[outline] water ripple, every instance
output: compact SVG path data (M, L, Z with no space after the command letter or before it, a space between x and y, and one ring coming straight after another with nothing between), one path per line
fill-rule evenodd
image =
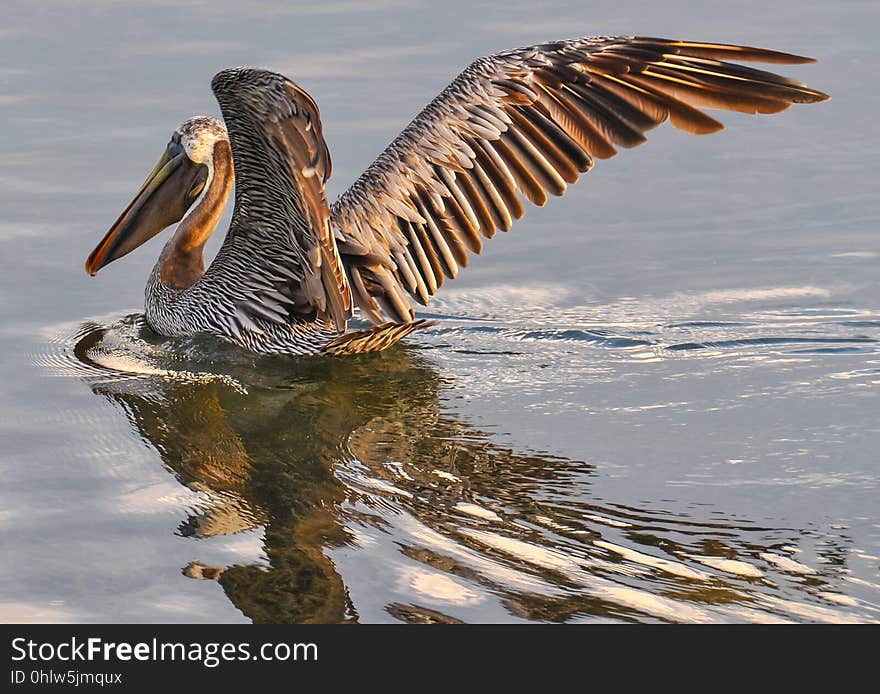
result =
M845 530L788 527L671 502L611 499L597 490L613 467L541 451L518 450L448 407L472 368L479 371L483 397L503 397L513 387L525 406L560 413L585 407L573 389L634 382L661 364L669 382L726 369L788 368L785 353L823 360L833 348L843 358L864 359L880 339L871 335L873 319L843 326L828 307L803 326L803 310L786 322L778 316L736 321L691 316L660 322L641 315L626 301L626 314L595 316L585 309L567 309L560 315L524 312L464 320L454 312L438 327L418 335L414 345L352 360L259 358L206 338L164 339L150 333L139 313L47 329L43 351L33 359L48 374L80 380L124 417L180 485L159 481L119 489L115 512L126 517L175 513L174 534L184 540L215 543L213 552L196 551L181 570L183 577L219 581L231 601L254 621L344 621L378 603L383 615L404 621L437 622L513 619L545 621L877 621L877 588L859 572L822 562L829 546L855 568L868 560L850 550ZM701 409L698 399L683 400L671 389L669 398L607 402L597 393L585 406L623 418L665 417ZM880 366L853 367L810 382L811 390L877 381ZM104 445L112 459L123 442L116 438L100 443L104 410L83 416L58 414L60 421L94 431L94 453ZM695 471L669 482L668 489L750 484L748 476L707 480ZM772 386L757 384L730 402L715 400L715 407L732 411L742 397L773 397ZM831 483L835 476L792 474L776 481L797 487ZM306 574L317 592L292 599L285 586L302 585ZM360 580L379 572L384 578L366 594ZM747 466L749 456L739 453L729 460ZM806 348L778 353L788 345Z

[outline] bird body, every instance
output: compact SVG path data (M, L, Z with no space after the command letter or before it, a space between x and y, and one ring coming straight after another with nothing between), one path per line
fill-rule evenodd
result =
M724 127L701 108L772 114L793 104L826 100L827 95L780 76L734 63L729 60L787 63L811 62L809 58L749 47L632 37L593 37L544 44L495 54L474 61L410 123L351 187L330 207L324 189L332 167L316 103L303 89L282 75L250 67L220 71L211 82L226 124L207 117L190 118L175 133L156 169L86 262L90 275L175 222L180 222L150 276L146 291L146 320L155 331L163 335L213 334L255 352L274 354L346 354L383 349L431 322L415 320L413 300L423 304L500 230L505 231L525 212L524 200L542 206L592 168L594 161L645 142L645 132L669 119L675 127L701 135ZM235 182L235 208L224 242L209 268L204 268L203 247L218 222ZM367 330L346 331L356 306L375 326Z

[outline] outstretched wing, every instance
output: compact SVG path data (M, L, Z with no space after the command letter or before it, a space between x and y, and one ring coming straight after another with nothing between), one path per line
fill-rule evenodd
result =
M506 231L525 211L519 195L541 207L549 195L559 196L593 165L593 159L612 157L618 147L631 148L645 141L644 133L668 119L678 128L698 135L722 130L723 125L698 109L709 108L755 113L776 113L795 103L823 101L828 96L782 76L731 63L727 59L773 63L811 63L809 58L749 47L638 37L598 37L555 42L500 53L476 60L421 112L331 208L331 221L352 285L355 301L373 322L383 322L380 309L395 321L413 321L413 307L407 293L424 304L448 276L453 279L472 253L480 253L483 238L492 238L498 229Z
M244 330L258 330L261 322L285 323L322 320L333 323L342 332L351 313L351 295L331 231L324 184L331 172L331 160L323 136L318 107L307 93L282 75L258 69L237 68L222 71L214 77L211 85L222 111L231 142L235 172L235 207L227 236L209 272L235 275L227 278L237 289L235 316Z

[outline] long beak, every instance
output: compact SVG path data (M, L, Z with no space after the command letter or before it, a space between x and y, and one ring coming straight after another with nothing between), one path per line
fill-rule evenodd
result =
M200 190L200 185L204 185L207 168L191 161L179 145L171 144L166 150L134 198L86 260L85 269L92 277L104 266L132 251L172 224L180 221L195 198L193 190Z

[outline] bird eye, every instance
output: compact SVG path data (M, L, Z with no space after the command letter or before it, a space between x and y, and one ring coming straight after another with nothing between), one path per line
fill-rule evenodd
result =
M168 144L166 148L169 158L173 158L180 154L184 152L183 148L179 142L172 139Z

